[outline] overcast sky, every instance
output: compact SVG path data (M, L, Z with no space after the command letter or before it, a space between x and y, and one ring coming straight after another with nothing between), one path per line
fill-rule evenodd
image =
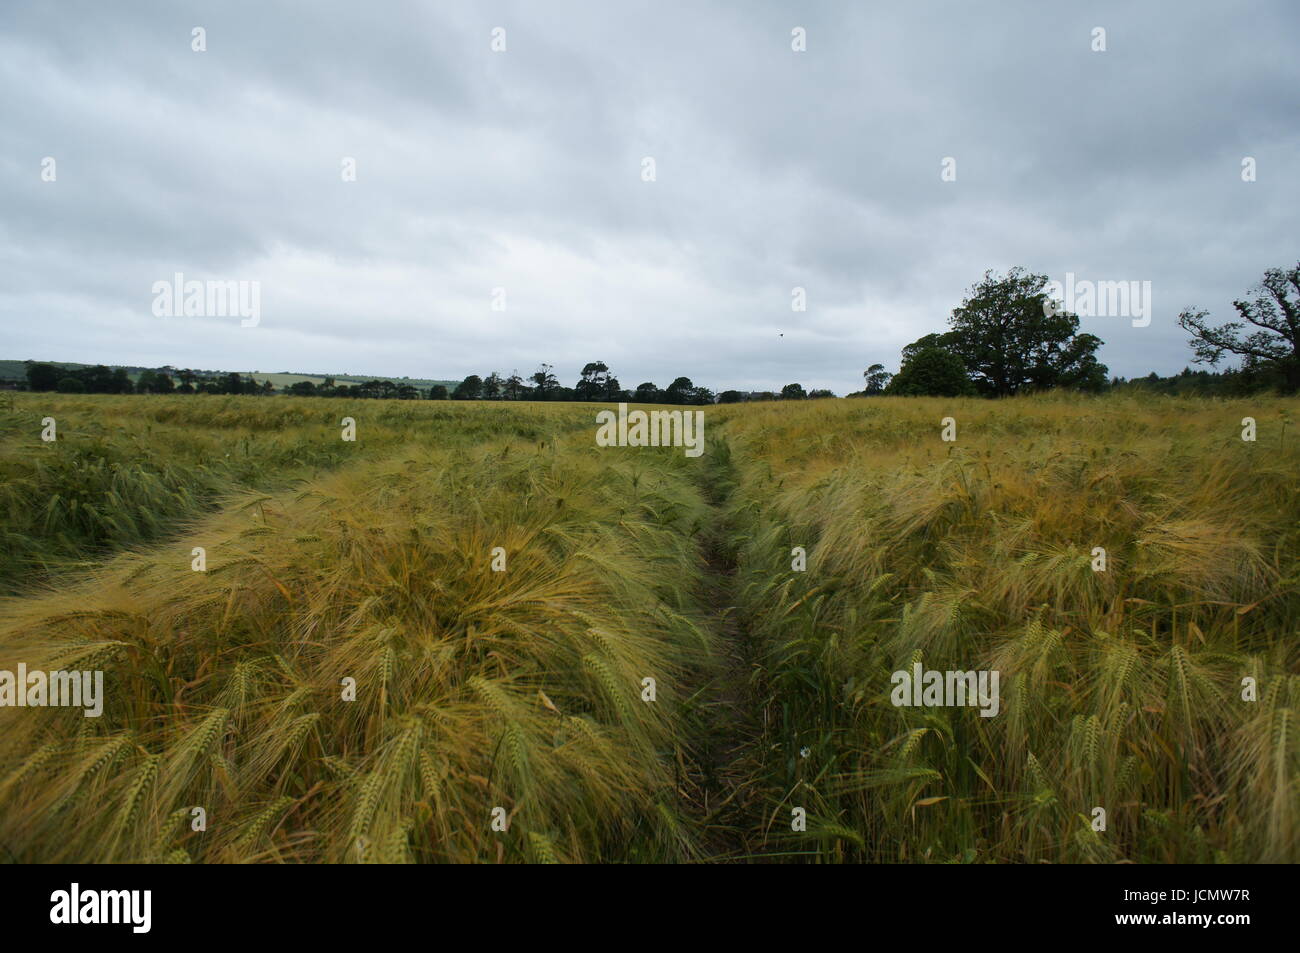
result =
M1021 265L1054 278L1151 281L1153 309L1147 328L1122 317L1084 318L1113 374L1174 373L1191 360L1177 312L1194 304L1223 319L1266 270L1300 260L1300 3L1198 2L1079 4L1048 2L701 2L129 3L5 1L0 7L0 358L445 378L551 365L570 386L585 362L603 358L626 387L685 375L714 389L771 389L793 381L842 393L860 389L862 369L876 361L895 371L901 345L938 329L983 271ZM179 272L187 279L260 281L260 323L252 328L229 316L156 317L153 284ZM807 310L792 311L792 288L806 288ZM1256 159L1256 182L1241 181L1245 156ZM343 181L343 157L355 158L357 181ZM956 181L942 181L944 157L956 159ZM806 52L791 49L794 28L806 30ZM206 52L192 50L194 27L205 29ZM1104 27L1106 52L1094 52L1094 27ZM655 181L643 181L643 158L655 159ZM505 288L505 311L493 310L493 288ZM492 51L495 27L505 29L505 51ZM44 158L54 157L55 181L42 179Z

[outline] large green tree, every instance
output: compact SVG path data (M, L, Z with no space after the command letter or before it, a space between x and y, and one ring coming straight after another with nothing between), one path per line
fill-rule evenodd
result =
M1025 390L1065 387L1100 391L1106 385L1108 369L1097 361L1095 353L1102 341L1094 335L1078 333L1079 316L1057 308L1044 307L1046 277L1015 267L1002 277L989 270L950 317L950 332L941 336L943 346L960 356L978 391L991 396L1009 396Z
M934 343L921 343L931 339L938 339L940 335L929 335L904 349L904 358L898 374L894 375L885 389L885 394L900 396L943 396L947 397L973 395L977 392L959 355Z

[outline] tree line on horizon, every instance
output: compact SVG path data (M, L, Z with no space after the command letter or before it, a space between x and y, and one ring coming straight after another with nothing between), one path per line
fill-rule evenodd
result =
M1248 298L1232 302L1240 320L1212 327L1205 310L1187 309L1179 315L1179 325L1192 335L1193 363L1210 365L1215 371L1183 369L1180 374L1132 379L1108 376L1108 368L1095 357L1102 339L1079 331L1079 315L1044 305L1048 277L1016 266L1002 277L989 270L950 316L948 331L929 333L902 348L900 370L893 375L877 362L864 371L864 389L846 396L970 396L1001 397L1059 389L1095 393L1110 389L1137 389L1173 394L1234 396L1270 390L1293 394L1300 389L1300 265L1290 269L1270 268ZM101 365L72 368L27 360L26 381L28 390L112 394L246 394L398 399L518 401L587 401L695 405L761 400L835 398L834 392L790 383L777 392L714 391L681 376L663 389L648 381L626 390L604 361L587 362L573 388L561 385L551 364L542 363L532 375L470 374L452 388L437 383L427 389L386 379L339 385L333 377L297 382L279 391L270 383L234 372L215 373L173 368L144 369L134 382L125 368ZM1227 353L1241 359L1241 367L1216 369Z
M814 390L807 393L799 383L788 384L779 392L747 392L728 390L717 393L707 387L695 385L689 377L678 377L664 389L651 382L642 382L633 389L624 389L604 361L594 361L585 365L578 380L572 388L560 385L551 365L543 364L526 381L516 373L505 379L495 372L484 378L477 375L469 375L448 394L430 394L434 400L445 396L451 399L592 401L692 405L741 402L747 400L834 397L830 390Z
M122 394L222 394L311 396L374 399L603 401L695 405L761 400L835 397L831 390L806 390L798 382L787 385L778 392L745 392L730 390L718 394L681 376L662 389L652 382L642 382L634 390L623 389L603 360L587 363L574 387L561 386L550 364L542 364L527 380L514 371L508 378L495 371L485 377L470 375L452 389L437 383L426 389L382 378L353 384L340 384L332 377L324 377L321 383L298 381L282 389L239 373L207 373L169 368L145 369L134 382L124 367L112 368L103 365L69 368L42 362L26 361L27 390L47 392Z

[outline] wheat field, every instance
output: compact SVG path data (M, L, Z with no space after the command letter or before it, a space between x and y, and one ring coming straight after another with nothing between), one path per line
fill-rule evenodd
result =
M770 402L705 408L705 454L693 460L678 448L597 447L594 404L366 401L245 397L18 395L0 405L0 671L103 671L103 714L72 707L0 707L0 857L11 862L872 862L935 863L1294 862L1300 858L1300 449L1295 400L1047 396L1006 400L899 398ZM970 706L904 707L891 702L891 673L917 666L1000 672L1001 706L993 718ZM1243 417L1256 420L1256 439L1242 440Z

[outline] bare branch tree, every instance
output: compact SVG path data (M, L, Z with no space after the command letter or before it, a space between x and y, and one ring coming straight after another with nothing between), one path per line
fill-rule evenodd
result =
M1190 343L1197 362L1216 366L1226 352L1243 357L1247 366L1274 364L1283 372L1289 390L1300 388L1300 262L1292 269L1269 268L1260 284L1253 289L1253 299L1233 301L1233 305L1242 319L1213 327L1206 322L1208 312L1197 309L1186 309L1179 315L1179 325L1193 335ZM1257 329L1243 334L1250 327Z

